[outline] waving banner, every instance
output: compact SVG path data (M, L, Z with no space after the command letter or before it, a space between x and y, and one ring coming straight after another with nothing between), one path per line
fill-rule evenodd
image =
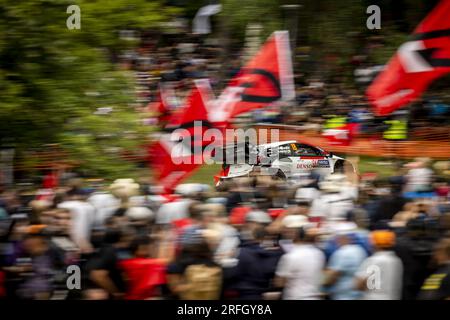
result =
M279 100L294 100L295 94L289 40L289 35L287 31L275 31L256 55L240 70L237 76L232 79L227 87L216 101L215 112L210 115L213 122L221 122L226 121L237 115L254 109L263 107Z
M398 48L397 52L385 68L368 88L366 93L369 101L374 105L376 115L386 115L419 97L434 80L442 76L450 71L450 0L442 0L433 10L418 26L408 41L403 44Z
M177 126L169 126L156 143L152 144L149 149L150 163L154 172L155 179L165 192L169 192L173 190L176 185L189 176L203 163L203 148L212 143L203 137L206 130L212 126L208 119L207 101L203 100L208 96L209 84L203 80L196 80L194 87L181 114L174 114L176 121L168 121Z
M164 126L171 117L172 110L174 109L174 97L175 95L172 89L160 82L158 89L158 94L157 98L155 102L150 102L147 106L147 110L151 113L156 116L155 119L155 123L159 125Z

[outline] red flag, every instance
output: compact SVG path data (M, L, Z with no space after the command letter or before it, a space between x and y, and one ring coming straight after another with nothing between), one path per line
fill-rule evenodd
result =
M160 187L162 193L168 193L172 192L176 185L177 185L195 171L199 166L198 164L190 163L192 157L189 156L184 160L188 162L186 163L177 164L172 157L172 151L176 144L175 142L170 141L170 134L166 134L161 137L159 141L151 145L149 149L150 161L154 173L155 179ZM178 157L178 160L182 161L182 157Z
M150 146L149 152L150 156L150 163L155 173L155 178L166 193L173 190L175 186L188 177L203 163L203 148L211 143L211 141L204 141L203 136L206 129L213 127L208 119L208 112L204 98L202 82L197 80L193 89L187 100L187 104L182 114L177 117L178 126L174 128L171 133L162 134L158 142ZM175 128L180 130L175 132Z
M328 129L324 130L323 135L327 138L329 145L349 146L351 143L360 124L354 123L348 123L344 125L336 128Z
M147 111L157 114L157 123L163 125L170 119L172 115L171 109L171 104L169 100L170 93L168 88L161 83L158 89L158 96L156 102L150 102L147 106Z
M419 97L434 80L442 76L450 71L450 0L442 0L434 9L418 26L408 41L402 44L394 56L383 71L377 77L367 90L367 96L369 100L375 108L376 115L386 115Z
M289 36L287 31L277 31L270 37L260 50L240 71L236 77L232 79L227 87L216 102L217 106L212 118L214 122L226 121L237 115L251 110L269 105L278 100L293 100L295 96L289 40Z

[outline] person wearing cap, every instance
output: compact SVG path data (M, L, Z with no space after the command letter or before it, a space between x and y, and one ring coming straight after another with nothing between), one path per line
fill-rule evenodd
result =
M284 231L287 231L286 228L295 228L293 227L286 227L286 223L290 222L290 219L299 219L302 221L308 221L308 217L311 203L309 199L299 198L290 200L290 206L279 215L276 218L268 227L267 229L269 233L277 234L278 233L284 233ZM295 218L286 218L289 216L298 216ZM286 238L290 239L293 238L289 236Z
M319 198L321 193L318 188L318 181L321 177L316 173L312 171L307 174L309 175L300 180L300 184L298 189L296 190L295 195L295 199L305 199L311 201L311 202L316 199Z
M312 230L308 223L300 227L296 228L296 234L293 248L282 256L277 266L276 272L275 285L283 289L282 298L285 300L316 300L321 298L320 290L322 274L325 264L325 256L321 250L314 245L314 238L310 231ZM300 221L293 221L287 225L291 226L295 226L299 225Z
M262 228L263 227L267 227L272 221L271 217L264 211L260 210L252 210L246 214L245 218L245 222L241 230L240 237L242 242L253 241L254 231Z
M355 274L358 269L367 256L367 255L364 249L353 241L353 233L356 229L356 225L352 223L342 223L339 230L336 231L336 240L338 248L331 256L328 262L325 272L325 277L324 284L332 300L355 300L359 298L361 294L359 291L355 290L353 280Z
M291 210L291 214L284 216L280 219L281 225L280 231L282 237L279 241L280 246L284 252L289 252L294 246L294 241L297 235L298 228L310 225L308 218L304 215L296 214L292 214Z
M395 233L389 230L377 230L370 233L370 236L375 252L372 256L366 258L357 271L355 277L356 288L364 292L362 299L367 300L400 300L402 295L403 265L401 260L393 250L396 240Z

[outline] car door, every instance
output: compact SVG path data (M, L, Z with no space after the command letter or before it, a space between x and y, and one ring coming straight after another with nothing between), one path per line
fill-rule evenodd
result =
M289 144L283 144L278 146L269 148L266 150L265 157L266 157L265 161L267 170L266 170L268 174L273 175L277 174L280 170L285 177L291 177L292 167L291 150Z
M307 171L316 170L329 172L331 164L328 158L318 149L311 146L297 143L291 143L290 145L291 149L292 171L296 173L301 173Z

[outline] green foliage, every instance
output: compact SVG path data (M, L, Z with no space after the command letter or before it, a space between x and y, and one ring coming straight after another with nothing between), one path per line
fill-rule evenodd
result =
M262 39L267 38L273 31L282 29L282 24L280 4L278 0L226 0L222 1L223 9L219 17L224 20L224 24L226 24L227 28L230 32L230 38L237 39L242 41L245 37L246 28L249 23L259 23L263 26L263 31L261 35Z
M395 53L399 46L407 40L408 35L399 32L389 28L391 30L389 37L385 37L384 46L382 46L373 52L371 56L373 63L378 64L386 64L389 60Z
M72 159L80 161L82 168L91 174L117 176L134 169L134 165L119 158L123 151L133 152L139 150L139 144L144 143L149 130L140 125L140 119L133 106L135 100L132 79L129 74L117 69L111 58L123 49L137 45L132 41L125 41L119 37L119 31L125 29L138 29L159 28L160 24L181 13L183 9L167 7L163 0L0 0L0 147L13 145L19 158L31 149L40 150L44 144L56 143L68 152ZM373 2L369 0L301 0L302 7L298 13L298 46L310 46L311 60L319 63L311 65L312 73L316 70L329 70L323 58L330 54L337 57L338 64L351 73L350 56L363 52L365 38L376 35L384 36L384 45L370 53L370 63L385 63L429 9L428 0L405 0L400 3L393 0L376 0L382 10L382 30L370 31L365 28L367 16L366 7ZM223 39L243 41L248 23L259 23L263 26L262 41L274 30L284 29L288 16L279 5L300 2L295 0L222 0L223 11L213 18L215 35ZM81 7L81 30L70 30L66 27L67 7L74 4ZM206 1L194 0L188 2L184 11L190 19ZM405 27L399 29L397 17L389 16L395 3L398 7L396 11ZM104 115L95 114L96 109L107 107L113 111ZM32 165L35 159L21 159ZM309 66L302 65L300 71L304 72ZM341 73L342 69L336 68L336 73Z
M69 152L70 157L81 162L81 167L91 174L119 175L134 166L119 157L123 151L134 152L145 139L147 130L141 126L139 117L133 108L134 96L132 78L111 62L111 53L123 47L117 33L120 29L157 27L159 23L170 18L173 10L162 6L160 1L131 0L127 1L90 0L76 1L48 0L29 0L25 1L3 0L0 4L0 85L1 89L0 116L0 145L15 146L18 159L30 149L41 149L43 144L56 143ZM66 26L67 15L66 8L72 4L78 4L81 9L81 30L69 30ZM106 115L95 115L96 109L109 107L113 111Z

